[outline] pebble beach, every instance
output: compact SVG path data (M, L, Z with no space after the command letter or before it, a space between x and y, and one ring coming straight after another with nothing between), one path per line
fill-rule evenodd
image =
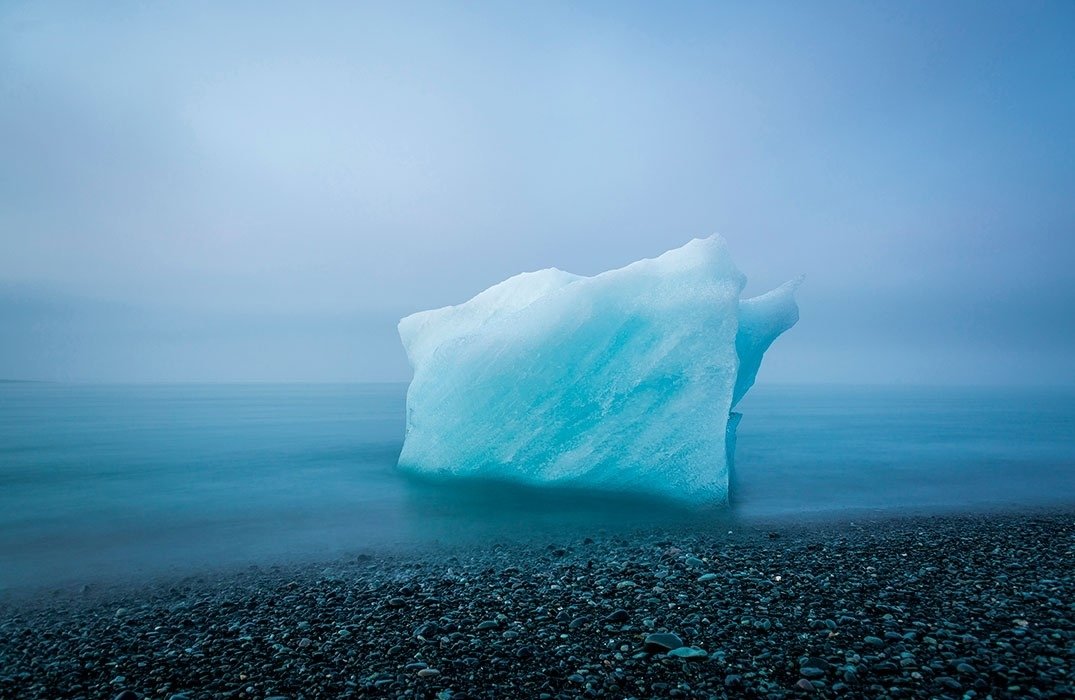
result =
M668 530L584 535L570 541L517 543L360 554L316 564L262 567L29 596L6 595L0 603L0 697L192 700L234 698L306 700L312 698L712 698L716 697L983 698L1070 697L1075 694L1075 511L933 516L801 523L759 523L718 532Z

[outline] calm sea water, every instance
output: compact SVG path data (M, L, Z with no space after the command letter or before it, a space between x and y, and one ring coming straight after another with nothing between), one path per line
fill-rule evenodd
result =
M405 385L190 385L96 386L0 383L0 588L65 585L227 566L325 557L368 549L526 537L555 539L606 530L685 521L703 527L768 518L850 517L863 512L909 512L1075 504L1075 392L1041 390L807 387L756 387L741 405L734 508L722 513L688 513L660 504L567 493L444 488L410 482L393 471L403 436Z

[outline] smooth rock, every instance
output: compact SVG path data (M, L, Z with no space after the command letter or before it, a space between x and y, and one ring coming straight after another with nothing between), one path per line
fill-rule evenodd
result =
M644 645L644 650L651 652L667 652L684 646L683 640L675 634L671 633L654 633L649 635L645 638Z
M962 685L956 680L950 677L944 676L940 676L935 679L935 682L939 685L949 690L958 691L962 689Z
M574 619L569 623L568 627L571 631L579 628L592 622L592 618L588 616L581 616Z
M436 623L428 622L421 625L415 629L414 634L417 637L431 637L437 634L439 630L439 626Z

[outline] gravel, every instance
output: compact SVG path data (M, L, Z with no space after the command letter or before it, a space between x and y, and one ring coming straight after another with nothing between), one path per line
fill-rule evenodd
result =
M919 517L863 523L745 526L711 532L665 530L624 536L585 531L575 540L346 558L326 565L261 568L73 595L8 596L0 605L0 698L76 698L198 700L213 698L475 698L678 697L1031 698L1075 696L1074 513L1066 512Z

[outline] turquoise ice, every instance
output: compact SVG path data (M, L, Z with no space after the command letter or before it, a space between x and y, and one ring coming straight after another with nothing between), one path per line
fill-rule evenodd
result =
M797 322L796 279L762 296L740 300L745 278L733 263L721 236L693 240L681 248L588 278L554 269L519 274L486 290L463 304L413 314L400 320L399 332L415 374L407 394L406 438L399 460L400 469L425 476L488 479L542 486L557 485L622 492L646 493L694 503L726 503L738 414L731 411L754 382L763 355L775 338Z

